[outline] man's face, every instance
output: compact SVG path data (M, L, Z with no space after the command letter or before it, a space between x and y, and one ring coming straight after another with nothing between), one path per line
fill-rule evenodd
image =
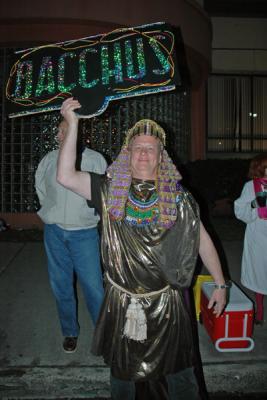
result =
M160 162L161 156L161 150L160 141L156 138L152 136L145 135L141 135L133 138L131 142L129 147L130 155L130 164L133 177L137 178L142 179L152 180L156 178L158 166Z
M56 136L59 143L61 143L63 140L65 136L67 128L67 123L64 121L63 121L59 124L58 129L57 136Z

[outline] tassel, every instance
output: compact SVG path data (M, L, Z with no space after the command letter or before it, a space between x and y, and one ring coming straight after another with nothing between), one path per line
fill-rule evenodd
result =
M138 341L143 341L147 339L147 331L146 316L142 306L135 298L131 297L131 301L127 309L126 316L126 320L124 328L124 336L130 339Z

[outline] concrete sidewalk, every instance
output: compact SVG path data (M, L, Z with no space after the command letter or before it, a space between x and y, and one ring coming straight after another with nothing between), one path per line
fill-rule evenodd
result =
M73 354L65 354L62 349L62 339L54 300L48 282L45 253L42 242L13 243L9 242L0 242L0 379L0 399L52 399L109 397L109 371L101 359L93 356L90 352L90 344L92 336L92 327L81 292L79 289L79 318L81 329L77 351ZM207 389L209 393L223 392L228 393L267 393L267 322L263 327L255 326L253 337L256 347L250 352L233 352L221 353L216 350L204 327L198 322L197 326L199 341L199 347ZM239 284L242 240L222 241L222 243L232 280ZM265 298L265 309L267 309L267 303ZM251 293L245 291L252 298Z

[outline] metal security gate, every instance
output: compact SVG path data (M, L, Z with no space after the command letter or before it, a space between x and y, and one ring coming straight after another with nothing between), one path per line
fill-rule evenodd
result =
M7 49L0 49L0 79L1 101L0 107L1 119L1 133L0 152L1 156L0 205L0 212L7 213L15 213L34 212L38 209L39 205L34 186L34 176L38 163L46 153L56 148L57 144L55 138L60 117L59 112L43 113L13 119L9 119L6 112L5 95L5 83L9 69L9 57L13 50ZM83 119L80 123L81 136L85 144L89 143L90 147L100 152L111 162L119 152L126 131L137 121L142 118L148 118L153 119L163 126L167 134L167 145L169 153L176 161L181 162L188 160L189 150L190 124L190 92L185 90L176 92L167 92L163 94L149 95L110 103L106 112L99 116L91 119Z

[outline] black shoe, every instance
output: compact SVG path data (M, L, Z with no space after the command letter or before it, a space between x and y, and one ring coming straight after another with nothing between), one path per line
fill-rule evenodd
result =
M72 353L76 351L77 345L77 337L65 337L65 338L63 342L63 348L66 353Z

